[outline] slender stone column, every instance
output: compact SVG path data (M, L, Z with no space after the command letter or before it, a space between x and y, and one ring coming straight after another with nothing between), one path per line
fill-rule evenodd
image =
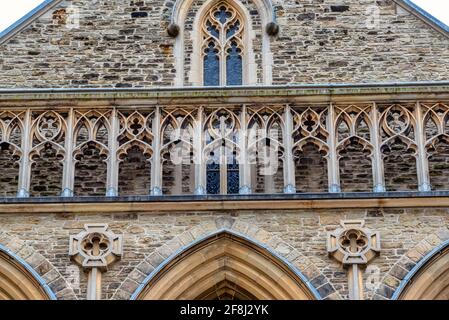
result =
M336 149L336 138L335 121L336 117L335 116L335 111L332 102L329 106L329 109L327 123L327 128L329 133L328 138L329 153L328 158L328 166L329 188L329 192L334 193L341 192L340 183L340 175L339 168L338 157Z
M284 193L296 193L295 168L293 156L293 140L292 136L293 128L293 119L291 111L291 108L288 104L285 109L284 116L284 121L285 125L283 134L284 136L285 153L284 173Z
M74 163L73 159L74 137L74 112L72 108L71 108L68 115L67 122L67 130L65 140L65 155L63 173L63 181L61 197L72 197L74 194Z
M102 273L98 268L94 267L95 268L91 268L88 272L88 277L87 296L87 300L101 300L101 296L102 292L101 288L102 278Z
M154 138L152 145L153 151L152 163L151 168L151 192L150 190L151 195L162 195L162 172L161 153L160 155L161 149L161 113L160 108L161 107L157 106L155 112L154 118L152 124L152 130Z
M414 113L416 121L416 141L418 149L417 156L417 165L418 185L419 191L431 191L430 179L427 153L425 145L425 140L424 121L421 108L419 101L416 104Z
M371 130L371 142L373 146L372 164L373 176L373 192L385 192L386 190L385 186L384 169L382 157L381 146L381 138L379 132L379 120L378 111L376 103L373 103L371 114L371 123L372 121Z
M22 198L29 197L29 193L31 174L31 163L29 158L30 154L32 140L31 123L31 112L29 108L25 114L24 125L21 142L22 146L22 154L21 158L19 175L18 179L19 185L17 197Z
M240 182L240 187L239 194L251 194L251 177L250 166L248 156L247 144L248 140L247 122L247 112L246 105L243 105L241 114L240 119L241 125L239 137L240 157L239 158Z
M109 157L108 166L107 187L106 196L118 196L118 161L117 156L118 142L117 140L119 132L119 127L117 110L114 108L111 114L111 128L109 138Z
M195 122L194 129L193 145L194 151L194 155L195 177L195 195L202 195L206 194L206 166L204 156L204 127L203 129L204 121L204 110L202 106L198 110L197 118Z
M218 149L220 153L219 159L220 177L220 194L227 194L227 188L228 182L227 184L228 174L228 161L226 151L226 147L222 145ZM220 133L220 137L225 137L226 135L226 130L227 130L225 121L227 120L224 118L226 117L222 116L219 118L220 122L220 128L219 126Z

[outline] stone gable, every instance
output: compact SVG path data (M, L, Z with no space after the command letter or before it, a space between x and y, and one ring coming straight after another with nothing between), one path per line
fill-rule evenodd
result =
M0 87L6 88L19 87L137 87L173 86L176 74L173 48L175 41L166 32L173 1L154 0L138 1L125 0L101 1L72 0L62 2L0 46ZM272 83L279 85L293 83L359 83L364 82L446 80L449 69L449 39L426 24L415 16L397 8L396 4L390 0L372 2L359 0L321 1L306 0L299 2L285 0L273 2L280 28L279 35L271 39L271 51L273 55ZM257 67L257 83L262 83L260 34L262 30L259 20L255 19L253 28L256 36L253 43ZM70 4L79 16L79 27L67 16ZM189 70L190 47L187 40L185 52L185 76ZM253 17L257 15L253 1L242 1ZM194 1L193 6L201 4L204 0ZM377 12L380 20L372 20ZM191 23L190 17L186 23Z

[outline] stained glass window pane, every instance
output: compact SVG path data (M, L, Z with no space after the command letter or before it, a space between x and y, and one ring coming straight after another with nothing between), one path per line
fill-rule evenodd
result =
M219 37L219 31L216 26L212 25L213 24L209 21L207 21L207 24L206 22L208 32L213 36L218 39Z
M204 86L218 86L219 84L220 73L219 66L219 62L218 51L215 47L215 44L212 42L210 42L208 47L205 49L204 64L203 68L204 72L203 79L204 77Z
M230 194L238 194L239 192L239 185L240 187L239 178L239 166L234 160L234 163L230 164L228 164L227 177L227 193Z
M243 61L242 46L240 45L244 40L244 25L242 25L242 18L235 8L226 3L220 2L207 13L202 23L202 27L203 33L202 38L204 42L202 47L203 53L203 85L208 86L218 86L223 85L238 86L243 84Z
M209 163L207 166L207 185L206 190L207 188L207 194L219 194L220 192L220 165L216 163Z
M226 34L227 39L229 39L238 31L240 26L240 22L237 20L234 24L228 27Z
M227 11L226 7L222 6L221 6L215 14L216 19L220 21L221 24L225 24L228 19L232 16L232 13L228 11Z
M228 50L228 55L226 59L226 71L227 85L242 85L242 62L241 49L238 47L236 42L232 42L231 46Z

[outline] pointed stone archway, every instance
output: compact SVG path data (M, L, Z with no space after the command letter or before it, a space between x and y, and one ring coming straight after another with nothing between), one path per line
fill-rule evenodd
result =
M267 249L256 244L243 237L227 231L222 231L206 238L182 251L159 269L152 273L135 293L133 297L139 300L208 300L212 299L261 300L312 300L320 298L316 290L306 283L304 277L297 273L287 264Z
M447 240L427 254L405 277L395 294L392 299L405 300L449 300L449 240Z
M56 297L42 279L27 263L4 247L0 245L0 300L46 300L55 299Z
M438 291L437 286L442 286L445 282L447 291L449 288L448 278L445 280L445 274L449 275L449 267L445 268L445 264L449 265L449 229L443 227L427 236L406 252L384 275L379 285L373 291L373 299L378 300L412 300L427 299L436 299L439 294L435 294L432 298L427 294L423 294L428 287L430 293Z
M45 257L24 241L11 234L0 231L0 300L4 299L27 300L76 300L77 298L71 286L65 279L55 266Z
M339 300L342 298L329 281L328 277L318 268L312 260L301 252L290 245L280 237L245 221L230 217L218 216L195 226L183 232L149 254L132 270L113 295L112 299L123 300L136 299L143 289L156 274L177 257L203 241L223 232L229 233L238 237L242 238L258 247L267 251L285 265L298 277L299 277L309 290L314 293L316 299Z

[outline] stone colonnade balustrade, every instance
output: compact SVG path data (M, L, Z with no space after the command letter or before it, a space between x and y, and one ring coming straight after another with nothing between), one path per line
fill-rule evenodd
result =
M418 191L431 191L428 162L430 151L435 149L438 142L449 142L449 104L437 101L411 101L398 103L381 103L371 102L352 104L333 103L325 104L247 104L179 106L175 105L143 107L110 107L72 108L54 107L46 109L0 107L0 144L3 149L9 149L18 166L17 197L30 197L31 169L36 158L45 158L45 150L54 148L56 156L62 167L61 196L66 197L74 196L75 168L87 148L94 148L107 166L106 196L119 196L119 168L123 160L133 148L140 149L151 168L147 174L150 181L148 195L164 195L164 166L170 163L175 167L169 194L187 193L199 195L209 193L210 163L217 163L216 170L220 181L217 193L232 193L249 194L255 192L257 180L262 176L264 180L262 193L293 193L310 191L298 189L297 160L304 152L304 147L311 144L318 148L326 164L328 192L341 192L340 165L341 153L353 143L360 145L371 160L372 192L386 192L384 161L385 154L397 152L391 147L396 143L401 143L416 160L416 183ZM187 192L183 178L187 171L190 180ZM231 192L229 179L233 179L237 187ZM235 177L228 173L233 170L239 173Z

